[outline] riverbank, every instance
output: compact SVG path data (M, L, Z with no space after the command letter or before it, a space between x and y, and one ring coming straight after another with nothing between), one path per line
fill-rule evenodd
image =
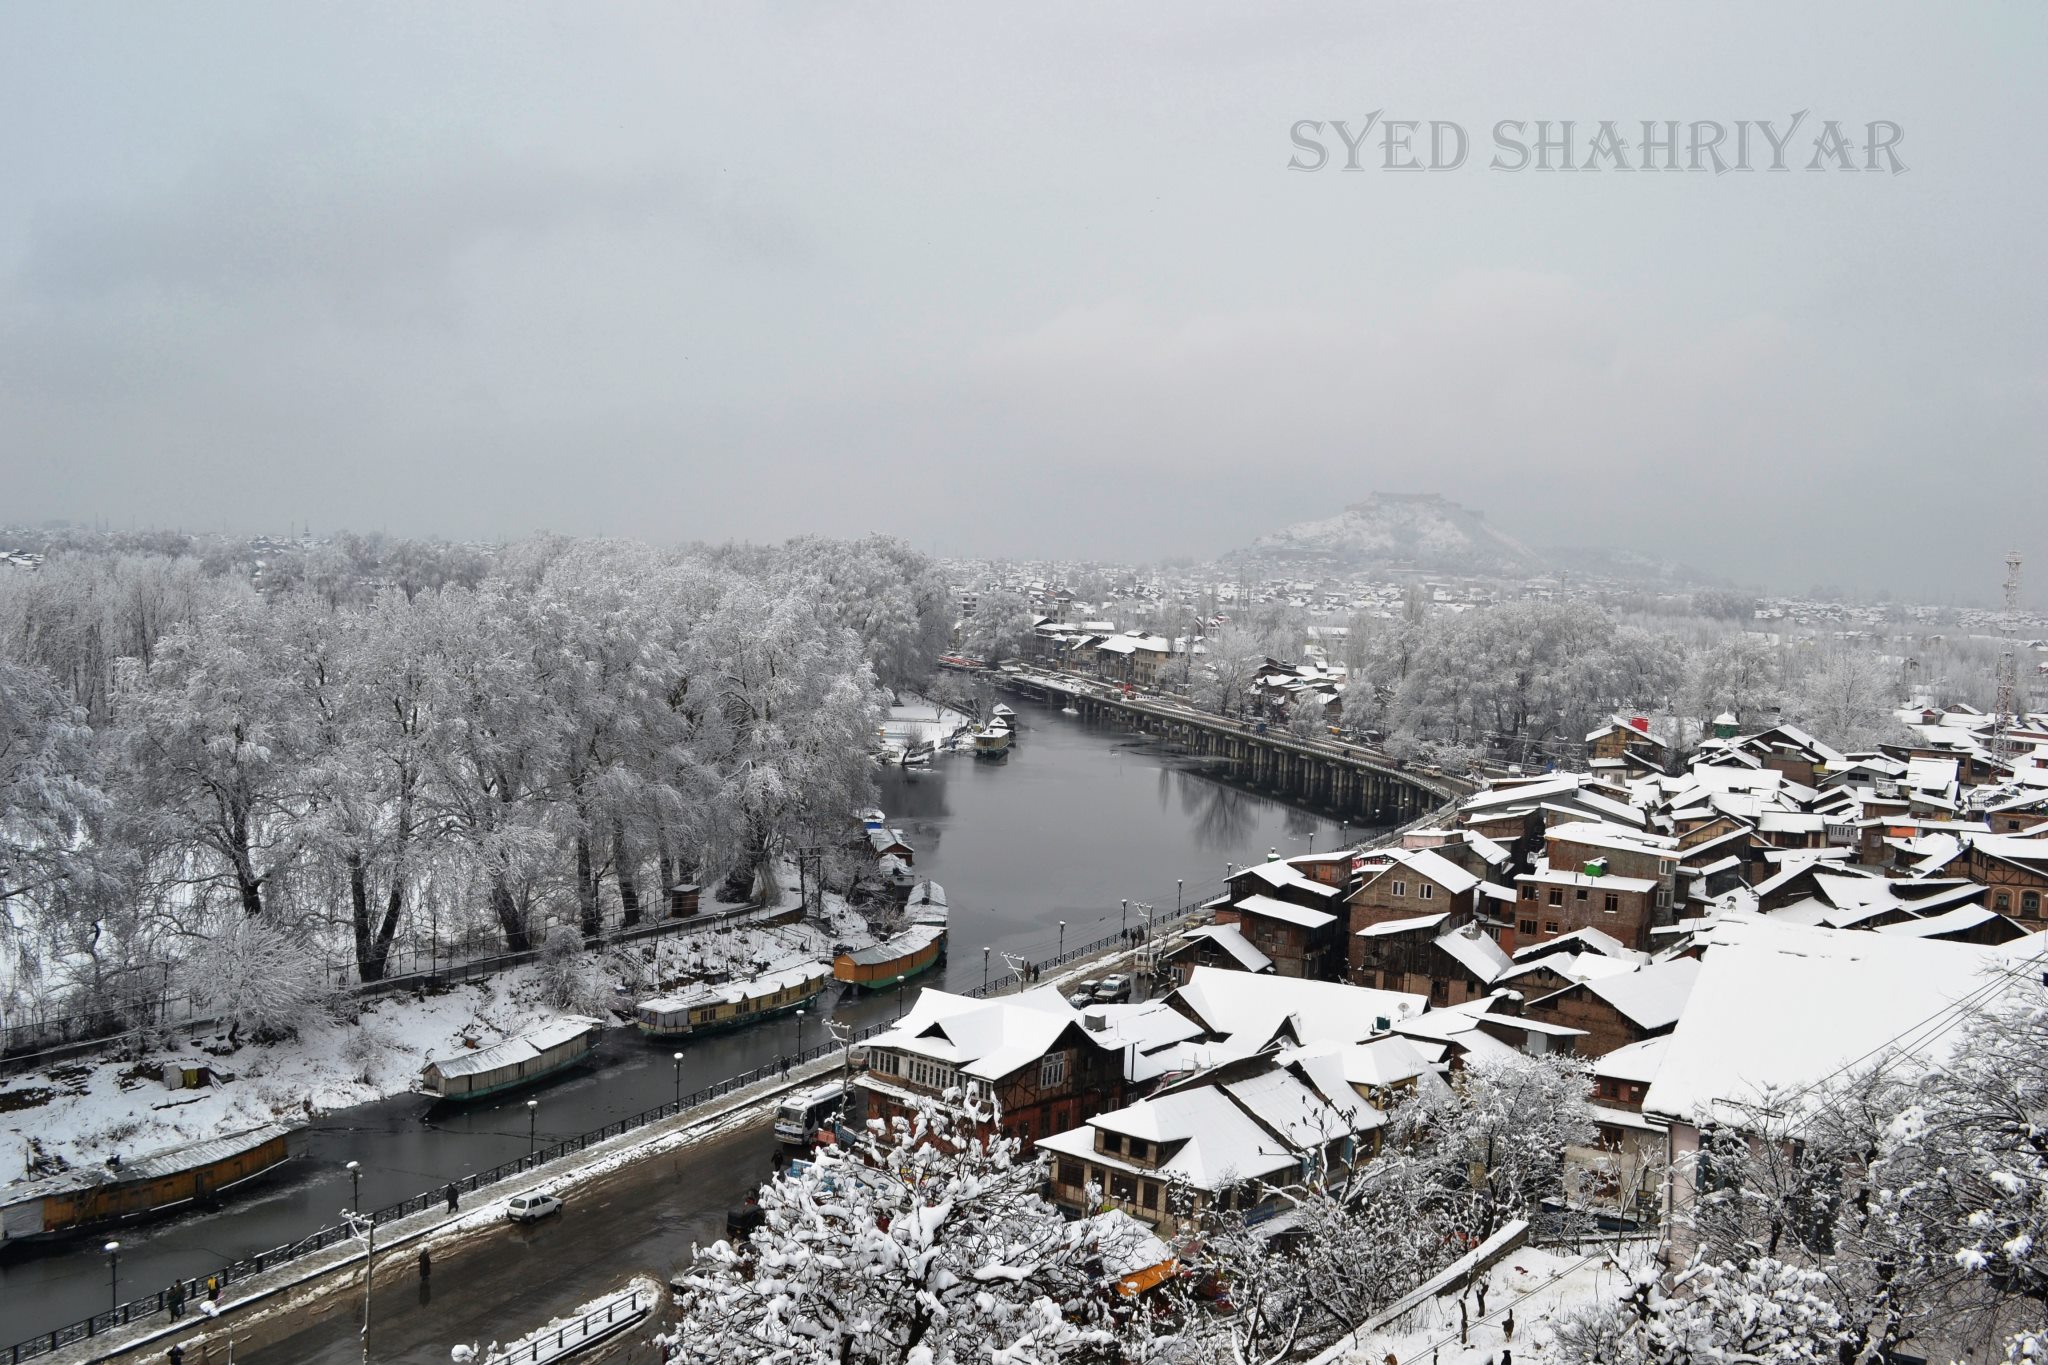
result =
M751 962L830 957L834 944L873 942L865 920L837 895L826 895L824 921L772 927L731 923L697 933L621 945L579 960L573 999L561 1000L559 980L544 963L521 965L489 978L420 993L338 1001L339 1009L313 1014L292 1037L261 1042L231 1039L225 1027L178 1031L147 1048L70 1061L0 1082L0 1185L142 1154L181 1143L276 1121L298 1127L326 1114L409 1092L427 1060L502 1041L572 1009L595 1014L629 1010L657 981L680 973L749 972ZM768 918L798 907L793 866L781 904L754 912L752 919ZM166 1074L209 1077L196 1088L169 1088Z

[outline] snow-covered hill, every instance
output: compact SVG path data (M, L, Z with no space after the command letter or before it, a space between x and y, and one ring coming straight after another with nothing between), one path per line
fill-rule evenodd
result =
M1447 573L1521 575L1542 571L1543 557L1486 523L1484 515L1435 494L1407 495L1376 493L1331 517L1297 523L1268 534L1230 558L1280 567L1297 566L1349 571L1382 567L1419 569Z

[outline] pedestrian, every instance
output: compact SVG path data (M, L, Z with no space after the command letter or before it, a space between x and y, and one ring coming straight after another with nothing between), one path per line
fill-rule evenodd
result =
M787 1053L780 1055L780 1070L783 1077L787 1077L790 1067L790 1062Z
M166 1294L166 1302L169 1314L172 1320L176 1320L181 1316L186 1296L182 1281L175 1281L170 1287Z
M418 1265L420 1278L423 1284L429 1280L431 1272L431 1261L429 1249L422 1248L418 1257Z
M1512 1365L1512 1351L1508 1349L1504 1349L1501 1355L1501 1365Z
M210 1276L208 1280L208 1298L210 1304L218 1305L222 1288L219 1276Z
M182 1365L184 1357L184 1351L181 1344L173 1343L167 1353L169 1365Z
M457 1211L459 1203L459 1197L456 1184L451 1181L447 1185L445 1190L446 1208L449 1213Z
M1504 1341L1512 1342L1514 1334L1515 1320L1513 1309L1509 1308L1506 1313L1503 1322Z

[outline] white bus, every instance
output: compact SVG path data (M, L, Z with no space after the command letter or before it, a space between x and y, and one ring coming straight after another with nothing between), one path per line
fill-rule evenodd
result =
M828 1130L841 1113L846 1095L842 1082L835 1082L791 1095L778 1107L774 1123L774 1131L778 1140L791 1145L810 1146L822 1130Z

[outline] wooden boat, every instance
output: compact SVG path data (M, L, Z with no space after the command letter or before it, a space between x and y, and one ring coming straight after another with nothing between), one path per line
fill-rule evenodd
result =
M439 1100L466 1102L533 1083L586 1059L594 1050L605 1026L601 1020L578 1016L566 1016L496 1044L429 1061L423 1069L417 1092Z
M161 1149L131 1161L110 1160L107 1165L64 1172L0 1189L0 1245L62 1235L160 1213L217 1195L268 1172L288 1159L286 1126L266 1124L248 1130Z
M999 759L1007 756L1010 750L1013 736L1010 727L997 719L976 733L974 743L974 753L977 758Z
M1008 727L1014 727L1016 712L1006 704L998 702L992 707L991 716L994 721L999 722Z
M682 992L641 1002L636 1009L637 1028L649 1038L667 1038L717 1032L792 1011L819 997L833 978L833 969L820 961L805 961L743 980L697 985Z
M873 947L840 954L835 958L833 971L837 980L863 990L885 989L929 969L943 957L947 932L944 926L915 925Z
M949 921L949 907L944 887L935 881L926 880L918 883L913 887L906 901L905 910L906 919L912 924L934 924L945 926Z

